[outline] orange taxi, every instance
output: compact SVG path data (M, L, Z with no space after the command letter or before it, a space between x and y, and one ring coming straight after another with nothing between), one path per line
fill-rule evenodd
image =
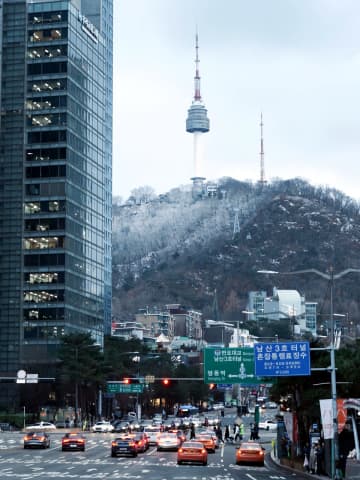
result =
M200 433L196 435L195 440L195 441L200 442L201 442L207 451L210 452L215 453L216 445L215 439L214 438L211 434L205 433Z
M185 441L182 445L178 450L177 455L177 460L178 466L185 462L194 463L200 463L205 466L207 464L208 454L206 449L201 442L193 441Z
M262 466L264 465L265 449L258 443L254 442L243 442L236 450L236 464L238 465L242 463L254 463L258 464Z

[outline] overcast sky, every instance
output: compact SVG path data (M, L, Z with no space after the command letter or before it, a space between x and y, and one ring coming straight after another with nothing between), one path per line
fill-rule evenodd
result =
M210 131L205 136L204 175L211 181L228 175L239 180L258 180L260 175L260 115L263 111L264 131L265 171L266 179L302 177L311 183L334 187L359 200L360 112L359 108L360 86L360 0L114 0L114 126L113 193L126 199L133 188L149 185L159 194L181 185L189 184L193 171L193 136L185 131L185 120L194 95L195 51L194 45L196 28L199 34L201 92L210 120Z

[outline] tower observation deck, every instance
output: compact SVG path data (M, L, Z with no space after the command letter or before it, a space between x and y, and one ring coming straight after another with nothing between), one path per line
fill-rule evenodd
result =
M202 134L208 132L210 128L209 118L207 116L207 110L202 101L200 90L199 58L198 51L198 36L196 33L196 59L195 57L196 71L194 81L195 90L192 104L188 110L188 116L186 120L186 131L193 134L194 142L194 177L191 178L195 184L201 183L205 178L200 175L201 151L200 138Z

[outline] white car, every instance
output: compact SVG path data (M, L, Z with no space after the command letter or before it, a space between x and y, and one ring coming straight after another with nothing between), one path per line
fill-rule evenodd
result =
M92 431L95 432L104 432L102 433L112 432L114 431L114 427L110 422L106 421L97 421L92 427Z
M278 425L276 421L270 420L266 420L262 422L259 422L259 431L260 429L269 431L270 430L276 430Z
M38 422L32 425L26 426L25 430L35 431L56 430L56 426L52 423L43 421L40 422Z
M149 445L156 445L159 437L161 433L160 427L156 426L152 426L154 427L148 427L144 429L144 432L147 436L149 440Z

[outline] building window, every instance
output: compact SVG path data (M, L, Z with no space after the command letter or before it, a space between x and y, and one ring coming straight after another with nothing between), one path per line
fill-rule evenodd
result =
M66 153L66 148L62 147L63 148L55 148L33 149L28 149L26 152L26 161L46 161L46 162L54 160L64 160L67 158Z
M67 28L52 28L54 29L32 30L29 31L29 42L33 43L42 42L47 42L56 40L67 39Z
M35 214L40 212L40 202L28 202L30 203L25 203L24 208L24 213L27 214Z
M64 293L63 289L58 291L28 291L24 292L24 302L43 303L60 302L64 301Z
M65 211L65 201L52 200L54 201L32 202L28 202L24 204L24 213L28 215L41 213L56 212ZM56 225L56 229L60 228L64 228L64 226L58 227ZM37 230L40 231L42 230Z
M27 250L42 249L46 249L63 248L64 244L64 237L41 237L37 238L24 238L24 248Z
M28 58L30 59L49 58L55 58L59 56L66 56L67 54L67 46L65 45L57 45L57 46L35 47L34 49L34 47L28 50Z
M63 282L64 280L64 272L37 272L33 273L29 272L25 272L27 273L24 273L24 281L29 284L47 284Z
M33 13L29 13L28 18L28 23L37 25L45 23L55 23L66 22L68 18L68 14L66 10L58 10L60 11L39 12Z
M57 79L51 80L51 79L40 81L42 80L39 80L28 82L28 92L51 92L55 90L66 90L67 86L67 82L65 78L61 79Z

